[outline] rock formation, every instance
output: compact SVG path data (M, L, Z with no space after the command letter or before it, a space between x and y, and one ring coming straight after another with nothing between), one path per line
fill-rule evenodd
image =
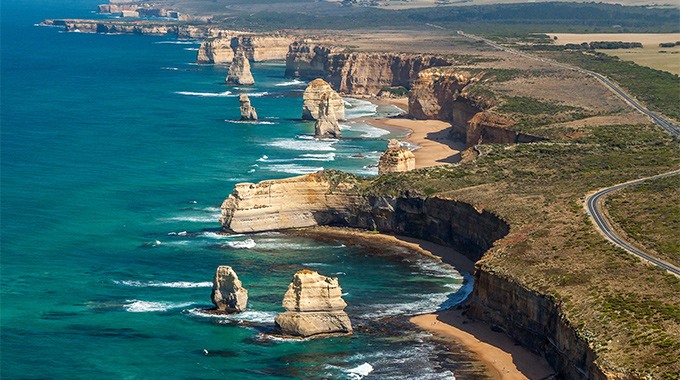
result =
M447 121L453 124L451 136L454 140L465 141L468 148L478 144L493 143L510 143L539 141L543 138L514 131L511 127L515 121L487 110L494 107L496 103L494 99L481 95L471 96L470 91L483 75L472 76L468 71L460 71L450 68L433 68L420 72L410 91L409 102L409 116L418 119L431 119Z
M329 111L334 113L336 120L345 120L345 108L344 101L340 95L335 91L332 88L329 83L328 83L322 79L315 79L309 83L303 95L304 100L302 118L304 120L315 120L319 119L319 106L323 94L328 95L330 104Z
M321 334L346 333L352 333L352 327L348 315L343 311L346 306L345 301L341 298L342 292L337 278L329 278L308 270L303 270L296 273L284 297L282 305L286 311L277 315L275 319L275 328L280 334L305 337Z
M318 113L318 118L315 123L315 137L320 138L339 138L341 133L337 119L331 105L331 99L329 94L323 93L319 102Z
M257 114L255 110L251 105L250 101L247 95L241 93L239 97L241 116L241 120L257 120Z
M236 185L232 193L222 204L222 215L220 222L226 231L236 233L255 232L276 229L299 228L340 221L349 216L348 206L355 204L359 201L359 197L353 192L354 184L342 182L334 186L331 194L331 182L327 174L333 172L329 171L278 180L263 181L256 184L250 183L241 183Z
M292 39L288 37L275 35L251 35L243 32L229 31L222 31L219 36L205 39L202 43L198 50L196 63L203 64L215 64L228 63L232 62L234 56L237 51L242 50L250 61L257 62L266 61L281 60L285 59Z
M399 141L396 139L392 139L388 141L387 147L388 149L390 148L399 147L401 146Z
M377 94L384 87L402 86L408 88L417 77L418 72L431 67L452 65L447 59L441 57L409 54L381 53L347 53L334 48L300 42L296 42L290 45L290 49L286 58L286 77L317 78L323 78L329 82L333 88L341 92L353 94Z
M381 156L378 165L378 174L381 175L389 173L409 171L415 169L415 156L409 149L398 146L387 149Z
M228 75L226 79L226 84L241 85L254 85L254 79L251 73L250 68L250 64L243 51L239 51L235 56L229 69Z
M233 313L240 312L246 308L248 297L246 289L242 287L242 284L235 272L230 266L219 266L214 277L211 298L218 310Z

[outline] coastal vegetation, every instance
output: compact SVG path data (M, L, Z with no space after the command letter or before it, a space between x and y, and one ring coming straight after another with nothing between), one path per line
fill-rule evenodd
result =
M680 175L678 175L636 185L622 190L608 197L607 202L607 209L612 220L629 239L642 245L643 249L654 253L658 257L680 267L680 203Z

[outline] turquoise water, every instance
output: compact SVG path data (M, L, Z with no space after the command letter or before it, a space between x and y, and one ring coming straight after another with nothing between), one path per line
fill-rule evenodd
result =
M2 3L2 147L1 364L3 379L162 379L421 378L474 377L474 368L456 346L413 328L407 321L409 315L456 303L469 288L458 273L439 263L403 252L381 252L334 241L319 241L277 233L226 237L218 235L219 206L235 184L307 173L327 168L374 176L378 156L389 138L400 136L351 121L344 123L343 140L313 140L313 124L300 122L304 83L283 78L283 63L254 63L253 72L257 85L249 89L224 86L225 67L193 65L199 41L178 41L165 37L63 33L60 29L33 26L44 18L97 17L89 12L102 0L32 1ZM272 322L293 273L308 268L339 279L353 324L362 326L353 337L300 341L271 339ZM210 307L210 282L218 265L232 265L251 295L248 309L241 315L219 318L202 316L197 310ZM238 93L247 92L261 119L258 123L233 122L239 117ZM348 117L389 114L398 111L348 99Z

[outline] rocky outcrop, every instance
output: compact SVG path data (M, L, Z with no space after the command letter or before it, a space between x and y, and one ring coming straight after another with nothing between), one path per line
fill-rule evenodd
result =
M241 312L247 307L248 293L246 289L242 287L242 284L235 272L230 266L219 266L216 271L213 282L211 298L217 309L217 310L232 313Z
M388 142L387 147L388 149L396 147L400 147L401 146L399 141L396 139L390 139Z
M225 231L235 233L259 232L277 229L299 228L320 225L340 223L350 217L351 205L358 206L361 200L359 196L354 193L354 184L343 182L332 184L326 172L321 172L297 177L253 183L241 183L236 185L232 193L222 204L222 216L219 220Z
M288 37L275 35L269 36L262 36L248 35L242 32L224 31L219 37L208 38L204 40L198 50L196 63L203 64L219 64L232 62L234 56L237 51L242 50L250 61L256 62L282 60L286 58L289 46L293 40Z
M402 86L408 88L417 77L418 72L427 68L438 66L447 66L451 63L446 59L441 57L421 55L388 53L346 53L334 48L299 42L290 45L290 49L286 58L286 77L315 78L321 78L330 83L333 88L343 93L356 94L377 94L384 87Z
M471 89L479 80L483 74L472 76L469 72L446 68L434 68L420 72L411 89L409 99L409 116L418 119L431 119L447 121L453 124L451 136L454 140L465 141L468 148L478 144L495 143L516 143L540 141L544 138L517 132L511 128L516 122L510 119L486 110L496 105L493 99L479 95L475 96L470 95Z
M304 120L315 120L319 119L319 106L323 95L327 95L329 99L330 104L329 112L334 114L336 120L345 120L345 106L344 101L340 95L335 91L332 88L329 83L328 83L322 79L315 79L309 83L303 95L304 100L302 118Z
M415 155L409 150L399 146L389 148L381 155L378 166L378 174L381 175L389 173L409 171L415 169Z
M456 247L475 261L499 239L508 234L509 226L495 215L485 210L478 211L471 205L448 198L432 197L385 197L367 196L359 194L352 176L341 172L331 171L322 172L278 180L263 181L257 184L247 183L237 184L232 193L222 204L222 215L220 222L226 232L235 233L257 232L324 225L346 226L404 234Z
M251 121L253 120L257 120L257 114L255 110L251 105L249 98L244 94L240 94L239 99L240 104L241 120Z
M227 84L236 85L254 85L255 82L250 70L250 64L243 51L239 51L234 58L230 66L228 74L226 81Z
M278 332L284 335L307 337L322 334L352 333L352 327L348 315L343 311L346 306L345 301L341 298L342 292L337 278L329 278L308 270L303 270L296 273L284 297L282 305L286 311L277 315L275 319L275 327Z
M341 133L336 115L331 105L331 96L327 93L323 93L319 102L318 111L318 118L315 123L315 138L339 138Z
M142 20L138 21L110 21L88 20L76 20L62 19L60 20L45 20L39 25L46 26L62 26L68 32L96 33L113 34L130 34L153 35L168 35L177 34L178 30L177 25L170 22L155 22Z

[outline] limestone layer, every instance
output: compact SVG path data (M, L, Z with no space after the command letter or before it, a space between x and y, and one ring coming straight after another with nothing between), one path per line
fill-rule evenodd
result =
M254 85L255 82L250 70L250 65L248 60L243 51L240 51L234 58L230 67L226 81L227 84L240 85Z
M250 101L247 95L243 94L240 94L239 99L241 116L241 120L257 120L257 114L255 110L251 105Z
M378 166L379 175L396 172L402 172L415 169L415 155L408 149L398 146L390 147L381 155Z
M224 32L217 37L205 39L199 48L196 62L200 64L215 64L228 63L232 62L234 56L237 51L242 50L248 59L255 62L278 60L284 60L288 52L289 46L293 41L291 38L277 35L266 36L252 35L245 34L241 32Z
M329 93L323 93L319 101L318 112L318 118L315 123L315 137L320 138L339 138L341 132L336 115L331 105L331 99Z
M333 88L341 92L351 94L378 94L383 87L403 86L409 88L421 70L431 67L440 66L449 66L450 62L445 58L425 55L386 53L348 53L336 48L295 41L291 46L286 58L286 77L315 78L321 78L330 83Z
M327 175L329 171L278 180L263 181L256 184L250 183L241 183L236 185L232 193L222 204L222 216L219 220L226 232L241 233L265 231L275 229L300 228L332 223L349 216L348 205L359 203L360 197L355 193L353 184L344 182L335 185L331 183Z
M472 76L469 72L448 68L432 68L420 72L410 91L409 102L409 116L418 119L431 119L452 122L451 137L456 140L465 141L468 148L478 144L495 143L515 143L539 141L543 138L514 131L511 127L516 123L512 120L488 110L496 105L493 99L480 95L471 95L471 88L483 75Z
M248 293L234 271L230 266L219 266L214 277L211 298L218 310L228 312L239 312L245 309L247 305Z
M302 118L304 120L319 120L319 108L322 96L326 95L329 99L329 111L334 114L336 120L345 120L345 106L344 101L340 95L335 91L332 88L329 83L321 79L315 79L309 83L303 95L304 100Z
M337 278L329 278L312 271L304 270L296 273L282 301L282 305L286 311L277 315L275 319L275 327L281 334L306 337L321 334L344 333L352 333L352 327L348 315L343 311L346 306L345 301L341 298L342 292Z

